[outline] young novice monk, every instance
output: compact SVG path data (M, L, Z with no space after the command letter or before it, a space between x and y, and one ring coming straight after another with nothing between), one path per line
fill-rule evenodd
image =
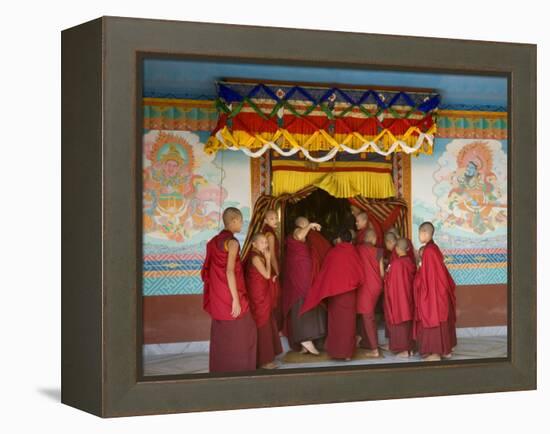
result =
M416 265L411 262L407 254L408 244L406 238L400 238L396 243L395 250L397 257L391 261L387 272L385 276L384 309L386 323L389 331L389 350L396 353L400 357L409 357L412 353L414 344L413 339L413 323L414 315L413 292L413 285L416 269Z
M245 274L251 312L257 327L257 364L258 368L271 369L278 367L274 362L276 356L282 352L282 348L272 309L273 301L271 287L272 270L271 265L272 258L268 246L267 238L263 234L259 233L254 236L252 240L252 248L246 264Z
M366 212L360 212L355 216L355 220L357 231L354 244L361 245L365 243L365 236L368 229L368 216Z
M311 289L305 299L300 312L305 315L310 310L318 307L323 300L327 300L328 320L328 331L325 346L327 353L331 358L350 360L353 355L356 344L356 289L364 282L364 274L363 265L355 248L351 243L352 236L350 230L346 229L340 232L339 237L342 241L330 249L325 259L320 273L315 279Z
M283 327L282 299L282 293L280 289L280 283L279 279L280 269L279 263L280 253L280 249L279 240L276 231L279 224L279 220L277 212L274 210L268 210L265 215L264 220L264 224L261 231L267 238L269 252L271 253L271 273L272 285L271 283L273 302L273 310L274 318L276 322L277 330L281 331Z
M394 249L398 239L396 235L392 232L386 232L384 238L384 243L385 247L384 254L384 268L387 269L392 259L395 259L396 255L394 252Z
M412 262L414 264L416 264L416 259L414 247L411 240L408 238L404 237L402 237L406 239L408 246L407 254L409 258ZM393 226L388 229L387 233L393 233L398 240L401 237L399 233L399 232L395 226ZM397 257L397 252L393 251L391 256L390 261Z
M319 352L313 341L326 336L326 312L320 307L313 309L305 315L300 315L300 310L306 297L310 290L313 278L312 271L313 267L312 252L307 242L308 232L321 230L319 224L310 222L306 217L298 217L295 222L295 228L286 238L285 264L284 269L282 298L283 304L283 313L286 320L286 332L290 347L296 351L308 352L319 356Z
M361 338L360 346L368 350L367 354L375 357L379 355L378 345L377 328L375 317L375 309L379 298L382 292L384 271L383 256L383 250L376 247L376 234L374 230L368 229L365 235L365 243L357 245L357 251L361 259L365 273L365 280L361 286L357 289L357 304L358 324L359 334Z
M204 283L203 300L203 308L211 317L209 364L209 372L247 371L256 369L257 335L256 326L250 312L246 290L244 274L239 254L240 246L234 234L240 232L243 222L242 214L237 208L229 207L223 213L224 229L207 243L206 250L206 257L201 272L201 277Z
M423 222L419 228L419 241L425 245L421 257L422 263L416 275L414 283L414 291L416 307L415 332L419 352L428 361L436 361L442 358L449 358L452 354L452 350L456 345L456 310L455 283L445 265L443 255L439 248L433 240L434 228L432 222Z

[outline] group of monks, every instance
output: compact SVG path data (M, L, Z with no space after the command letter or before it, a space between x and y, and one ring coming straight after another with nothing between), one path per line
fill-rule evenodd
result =
M223 212L224 229L207 243L206 256L201 273L204 284L203 308L211 317L209 372L249 371L260 368L267 369L277 368L276 356L282 352L281 336L286 336L290 349L319 356L321 348L333 359L350 360L359 346L370 357L379 357L378 327L375 312L378 304L382 304L387 344L380 347L403 357L409 357L418 352L427 362L451 357L456 343L456 309L455 284L445 265L443 254L433 240L434 226L428 221L419 226L419 239L423 246L416 253L410 240L399 236L395 228L390 228L380 241L365 212L353 210L357 230L341 229L332 243L320 234L321 226L305 217L298 217L291 232L285 239L283 259L277 233L278 215L273 209L266 212L263 228L253 236L250 252L241 260L240 245L234 234L241 231L243 220L241 212L232 206Z

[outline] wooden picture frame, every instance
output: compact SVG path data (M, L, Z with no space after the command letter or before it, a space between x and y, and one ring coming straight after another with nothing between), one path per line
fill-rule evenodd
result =
M103 17L62 31L62 402L102 417L108 417L412 397L536 389L536 45L267 27L109 17ZM282 373L256 372L245 375L201 375L144 378L141 371L141 332L140 239L141 174L140 61L148 55L201 59L226 58L247 62L380 68L404 71L426 71L507 76L510 121L508 125L509 150L508 169L509 214L508 223L508 358L385 366L301 369Z

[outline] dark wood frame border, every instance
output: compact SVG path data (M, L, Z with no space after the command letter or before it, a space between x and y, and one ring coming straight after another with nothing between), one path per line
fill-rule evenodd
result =
M366 400L536 389L536 45L252 26L105 17L62 31L62 403L105 417ZM509 356L503 359L356 367L305 369L276 373L255 372L244 375L203 375L142 378L140 367L140 344L141 292L139 266L141 234L141 119L140 115L141 93L137 93L139 64L144 56L227 59L248 62L357 67L507 76L509 85L508 189L509 205ZM521 238L514 229L521 228Z

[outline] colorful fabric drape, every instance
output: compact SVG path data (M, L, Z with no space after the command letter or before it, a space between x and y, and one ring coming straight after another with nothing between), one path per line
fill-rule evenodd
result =
M379 154L367 153L356 155L344 153L337 154L333 160L329 162L318 163L295 157L285 157L273 152L271 156L272 194L276 196L283 194L291 194L301 190L309 185L313 185L326 191L333 196L339 198L347 198L359 195L374 198L385 198L395 196L395 189L392 177L392 162Z
M368 214L369 219L380 240L384 234L390 227L394 226L403 237L410 238L407 214L408 216L408 206L406 201L400 198L395 198L383 200L372 199L359 196L348 199L350 203L363 210Z
M206 152L215 152L221 149L240 150L250 157L258 157L269 150L274 150L281 155L289 156L301 153L309 160L317 162L329 162L339 151L354 154L370 152L386 155L396 152L431 154L436 127L436 114L440 99L439 93L425 92L352 89L335 87L233 82L217 82L218 94L216 105L220 117L205 147ZM322 156L312 155L316 151L324 151Z

